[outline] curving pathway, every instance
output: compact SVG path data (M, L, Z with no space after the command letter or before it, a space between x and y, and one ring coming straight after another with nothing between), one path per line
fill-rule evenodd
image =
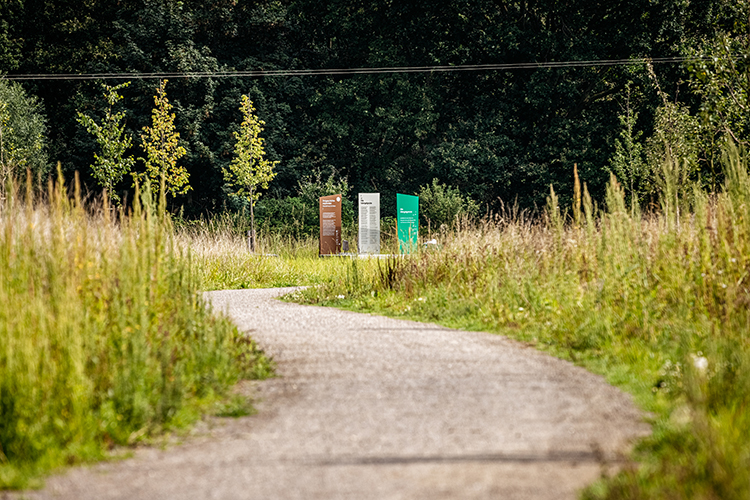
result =
M285 303L272 299L292 289L216 291L208 295L216 308L225 311L277 361L279 378L252 384L259 411L255 416L225 420L182 444L162 450L144 447L130 460L74 469L48 480L46 489L23 494L28 498L93 499L383 499L574 499L577 491L616 463L630 440L650 431L628 396L583 369L496 335L452 330L441 327L336 310Z

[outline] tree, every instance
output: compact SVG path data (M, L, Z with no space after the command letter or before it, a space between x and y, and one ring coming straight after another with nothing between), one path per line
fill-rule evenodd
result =
M142 145L147 157L143 159L146 167L145 176L149 178L154 185L160 185L162 177L164 178L164 188L166 192L173 196L186 193L190 188L188 183L189 175L185 168L177 165L177 161L186 154L185 148L179 145L180 134L176 132L174 122L175 114L170 112L173 106L168 102L165 87L168 80L161 80L154 99L155 106L152 112L152 125L143 128L144 134L141 134Z
M41 104L35 96L28 96L22 87L18 83L0 80L0 181L3 187L9 176L21 174L23 170L28 169L37 178L41 177L48 173L50 168L46 148L46 119L42 113Z
M635 210L639 202L639 195L642 188L641 184L645 181L648 174L648 165L644 158L644 148L640 138L643 133L636 128L638 116L635 106L631 99L631 92L630 85L626 85L625 99L622 105L622 113L618 116L622 127L619 137L615 139L615 150L610 160L610 168L622 184L629 188L631 209Z
M493 208L501 197L527 207L543 204L551 182L567 206L572 195L569 178L574 162L595 198L603 196L608 178L607 165L621 131L618 103L627 83L642 96L633 112L639 116L632 133L650 135L659 98L652 93L644 67L599 66L417 74L262 78L187 78L170 82L169 95L185 156L179 160L193 183L188 214L220 209L225 195L223 171L233 159L234 136L225 124L233 122L241 95L247 95L267 118L264 148L270 160L282 159L268 196L294 195L299 180L318 169L326 176L335 171L350 181L353 192L379 190L386 211L395 209L395 191L414 192L434 178ZM496 2L491 0L430 2L335 1L323 4L310 0L103 2L17 0L0 3L0 72L15 73L154 73L444 65L578 61L686 55L684 46L700 47L700 40L718 40L719 32L742 34L745 3L734 0L636 0L628 3L591 0ZM89 109L99 92L85 81L33 81L24 85L44 100L51 124L49 147L67 173L87 163L95 144L75 121L75 111ZM127 90L128 124L134 130L150 124L154 93L149 80L135 80ZM695 112L700 97L678 86L686 69L677 65L659 65L663 89Z
M101 154L94 153L95 161L91 166L94 178L112 200L119 204L120 199L115 191L115 187L132 168L135 162L132 156L124 156L132 144L132 137L126 133L124 122L125 111L114 113L114 106L124 98L118 91L129 86L130 81L113 87L103 84L105 97L109 106L101 126L92 118L80 112L77 113L77 121L87 129L95 138L101 149Z
M265 159L264 140L260 136L265 122L257 118L253 104L247 95L243 95L240 108L243 118L239 132L235 131L234 136L237 141L235 148L236 157L230 164L228 169L223 169L225 181L235 188L235 194L246 199L250 203L251 225L251 247L254 251L255 233L254 214L253 207L259 196L257 190L259 186L264 189L268 189L268 184L275 176L274 169L278 162Z
M685 52L694 59L687 65L691 75L690 87L700 98L701 133L704 143L701 161L709 171L712 190L717 187L717 178L722 170L718 166L727 139L746 147L750 144L750 36L750 6L745 2L727 2L724 6L721 1L719 6L724 7L724 22L720 24L719 32L713 37L705 37L698 43L696 48L690 48Z

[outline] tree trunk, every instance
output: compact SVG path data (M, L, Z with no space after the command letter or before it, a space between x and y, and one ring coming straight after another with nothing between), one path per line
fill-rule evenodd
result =
M250 251L254 253L255 249L256 235L254 221L254 206L253 193L253 189L251 186L250 191L250 204L251 226L251 230L248 235L249 241Z

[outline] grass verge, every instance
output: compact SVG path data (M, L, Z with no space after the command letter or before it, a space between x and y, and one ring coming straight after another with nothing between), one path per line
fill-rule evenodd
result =
M206 412L235 415L250 411L247 405L228 395L228 388L242 378L261 378L272 374L272 366L249 338L239 333L227 319L213 314L200 295L200 278L195 274L189 251L181 249L174 237L169 219L146 191L135 202L133 214L115 216L107 205L84 207L78 193L70 199L61 180L43 196L35 196L30 186L21 196L10 186L0 207L0 489L39 486L39 476L59 466L103 458L114 445L128 445L188 424Z

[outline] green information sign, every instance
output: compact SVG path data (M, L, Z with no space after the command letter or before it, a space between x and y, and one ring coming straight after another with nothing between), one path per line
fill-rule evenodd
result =
M418 196L414 196L402 194L397 194L397 230L400 249L401 253L410 253L414 251L418 248L418 232L419 210L419 200Z

